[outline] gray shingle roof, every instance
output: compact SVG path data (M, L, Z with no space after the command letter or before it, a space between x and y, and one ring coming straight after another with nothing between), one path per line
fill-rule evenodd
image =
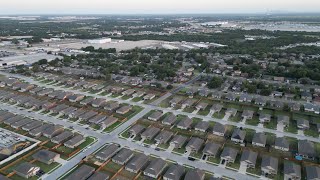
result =
M265 133L255 133L253 137L252 143L253 142L254 143L264 144L265 146L267 139L267 135L266 137Z
M206 144L202 152L209 155L213 155L213 156L217 155L218 152L221 147L221 145L219 144L214 143L210 142Z
M301 177L301 166L292 162L286 161L284 163L284 174L297 176Z
M270 169L276 172L277 174L278 168L278 160L277 158L265 155L262 158L261 168Z
M318 166L306 166L306 175L308 180L313 180L320 179L320 167Z
M164 159L157 158L157 159L152 160L149 165L148 165L144 171L146 173L154 175L157 175L162 172L166 165L167 165L166 161L162 160Z
M193 170L189 170L186 174L184 180L203 180L205 176L205 175L204 171L197 169L191 169Z
M251 163L255 165L256 163L257 157L258 155L259 154L253 151L245 150L242 152L242 154L240 162L244 162L243 161Z
M171 165L169 169L166 172L163 177L168 179L175 180L180 180L184 172L184 168L182 166L178 165Z

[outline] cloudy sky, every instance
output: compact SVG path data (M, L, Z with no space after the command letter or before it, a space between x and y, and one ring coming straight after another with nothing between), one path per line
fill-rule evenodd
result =
M169 14L180 13L253 13L270 11L299 12L320 12L320 0L1 0L0 14L76 14L74 13L81 14L154 14L159 13L164 14L171 13Z

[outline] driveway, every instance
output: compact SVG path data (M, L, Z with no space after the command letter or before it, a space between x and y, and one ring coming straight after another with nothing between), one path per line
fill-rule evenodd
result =
M247 164L246 163L242 163L241 162L240 167L238 172L242 174L246 174L247 166Z

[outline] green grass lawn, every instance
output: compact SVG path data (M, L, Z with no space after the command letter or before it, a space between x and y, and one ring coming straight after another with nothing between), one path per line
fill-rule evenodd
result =
M134 102L138 102L144 99L142 98L144 97L136 97L131 100Z
M273 129L276 130L277 128L277 121L273 118L269 121L271 122L264 123L264 127L269 129Z
M207 108L203 110L199 110L197 114L199 115L206 116L209 114L210 110L210 109L208 106Z
M192 107L187 107L183 109L183 112L186 112L191 113L196 109Z
M211 116L218 119L222 119L225 115L225 111L223 108L220 112L216 112Z
M184 154L186 150L185 148L179 148L181 149L176 148L172 150L174 151L173 152L179 153L180 154Z
M49 165L46 164L39 161L35 161L35 162L31 164L33 164L39 167L40 167L40 169L47 173L48 172L58 166L59 166L59 163L55 162L54 162Z
M80 149L82 149L86 147L90 144L95 141L95 139L91 137L86 137L86 138L85 142L84 142L77 147Z
M256 116L255 115L252 119L248 119L246 120L246 124L256 126L260 123L258 122L260 122L258 117Z
M220 164L220 157L210 157L206 160L213 163Z
M116 122L110 126L104 129L103 132L110 132L114 130L117 126L121 124L122 123L118 121Z
M164 149L169 149L167 148L171 145L167 144L159 144L158 147Z
M107 164L106 165L104 168L109 169L115 172L117 172L122 166L111 161Z
M289 126L290 127L285 128L285 131L288 132L295 134L297 134L298 131L296 121L292 120L291 119Z
M153 140L145 139L143 142L143 143L151 145L155 143L155 141Z
M241 115L241 113L237 112L238 113L234 116L231 116L229 119L229 121L236 122L240 122L242 120Z
M126 100L131 98L131 96L128 96L126 95L121 97L122 100Z

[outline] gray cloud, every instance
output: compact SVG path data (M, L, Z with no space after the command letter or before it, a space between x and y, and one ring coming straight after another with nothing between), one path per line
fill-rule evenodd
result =
M61 14L84 13L114 14L131 13L218 13L259 12L264 12L270 10L275 10L299 12L319 12L320 2L319 0L303 0L305 1L297 0L2 0L0 8L0 14L21 14L25 13L32 14Z

